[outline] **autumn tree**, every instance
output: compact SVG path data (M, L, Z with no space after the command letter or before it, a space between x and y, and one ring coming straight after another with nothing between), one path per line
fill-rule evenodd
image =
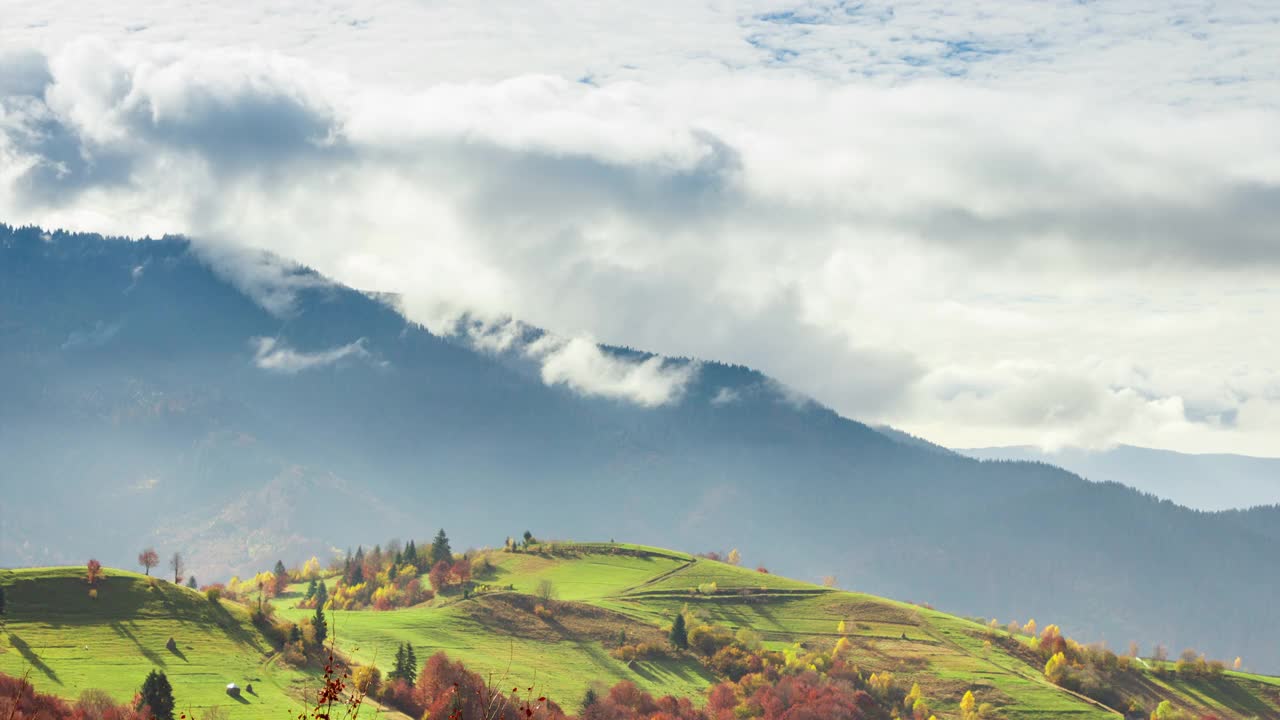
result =
M139 565L144 566L145 573L148 577L151 569L157 566L159 562L159 557L156 551L152 548L148 548L139 553L138 558Z
M1243 668L1242 658L1238 656L1233 662L1233 670L1239 671Z
M835 588L837 581L836 576L832 575L828 575L823 577L822 582L823 586L829 588Z
M687 649L689 645L687 628L685 619L683 613L677 613L673 621L672 627L669 634L669 639L672 645L678 649L682 650Z
M741 554L737 548L732 548L728 554L727 558L727 562L732 565L737 566L741 564Z
M978 712L976 699L971 690L967 690L960 703L961 716L962 720L975 720L979 717Z
M181 554L175 551L172 555L169 561L169 566L174 575L174 584L180 584L182 581L181 577L185 568Z
M448 586L449 574L450 569L448 563L441 561L434 564L428 575L429 581L432 587L437 593L441 592Z
M172 687L164 672L153 670L145 679L139 694L138 703L138 708L147 707L150 711L151 716L159 720L173 720L173 713L175 704Z
M103 573L101 563L95 559L90 559L86 565L86 580L89 585L94 586L103 577Z

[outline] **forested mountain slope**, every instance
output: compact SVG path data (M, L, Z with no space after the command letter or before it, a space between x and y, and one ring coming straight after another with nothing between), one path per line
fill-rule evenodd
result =
M665 361L631 351L605 350L609 361L689 374L670 402L640 404L551 382L541 358L517 350L481 351L464 337L439 337L406 320L387 303L268 258L228 260L179 238L138 242L4 227L0 231L0 452L0 565L78 563L92 553L109 564L124 565L146 544L184 552L201 579L352 545L370 537L408 536L447 524L460 545L488 543L528 527L569 537L662 538L666 545L692 550L738 546L748 561L807 580L835 574L843 587L932 604L953 612L1060 623L1073 636L1197 648L1219 658L1242 655L1255 670L1280 669L1280 628L1270 621L1280 589L1280 540L1249 516L1201 514L1114 484L1094 484L1047 464L979 461L894 439L787 393L758 371L711 362Z

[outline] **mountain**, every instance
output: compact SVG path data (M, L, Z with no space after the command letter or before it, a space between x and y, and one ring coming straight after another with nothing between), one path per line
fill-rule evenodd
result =
M932 604L960 614L1058 623L1075 637L1195 648L1221 658L1243 655L1252 668L1280 669L1280 629L1270 622L1280 591L1280 541L1256 515L1200 513L1114 483L1097 484L1043 463L985 462L895 439L792 394L758 371L709 361L658 358L635 350L551 343L541 330L521 327L497 341L492 334L435 335L399 315L392 302L328 282L313 272L267 256L230 256L180 238L132 241L25 228L0 230L0 565L127 563L145 546L182 551L201 580L293 561L376 537L424 537L443 525L460 546L497 545L527 529L550 536L649 539L689 550L740 548L746 561L803 579L835 575L843 587Z
M1280 458L1263 458L1226 454L1192 454L1123 445L1107 450L1067 449L1051 452L1025 446L966 449L958 452L980 459L1029 461L1053 464L1092 480L1117 482L1188 507L1204 510L1221 510L1280 504Z

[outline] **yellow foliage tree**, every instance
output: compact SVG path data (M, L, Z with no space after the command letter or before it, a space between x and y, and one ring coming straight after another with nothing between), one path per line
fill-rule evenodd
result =
M738 549L734 548L728 553L727 560L729 564L737 566L741 563L741 555Z
M1233 663L1233 669L1237 671L1242 669L1242 657L1236 657Z
M1049 659L1045 665L1044 672L1046 679L1055 684L1059 684L1065 675L1068 664L1068 662L1063 652L1058 652Z
M971 690L967 690L960 703L961 716L963 720L974 720L978 717L977 712L977 702Z
M838 622L837 632L843 635L847 633L847 626L846 621L842 619Z
M911 689L904 699L903 703L905 708L910 709L914 706L915 702L921 699L922 695L922 691L918 683L914 683Z
M305 562L300 574L302 580L307 580L315 579L320 576L321 568L321 564L317 557L313 556Z
M1023 633L1027 635L1034 636L1036 635L1037 627L1036 621L1034 619L1030 619L1022 628Z
M841 637L836 643L832 653L833 659L839 657L848 651L851 645L847 637Z

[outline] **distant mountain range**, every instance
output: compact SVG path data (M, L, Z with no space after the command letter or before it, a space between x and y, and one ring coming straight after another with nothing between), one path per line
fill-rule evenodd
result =
M1065 449L1051 453L1027 446L982 448L959 450L962 454L981 459L1029 461L1053 464L1095 481L1114 481L1194 509L1209 510L1228 510L1280 504L1280 459L1223 454L1191 454L1122 445L1108 450Z
M268 256L228 256L178 238L138 241L0 227L0 565L82 563L91 555L110 565L127 565L143 546L182 551L201 580L287 562L376 537L425 538L443 525L458 546L496 544L529 528L541 537L641 539L693 551L738 547L745 561L809 580L835 574L841 586L974 615L1060 623L1073 637L1197 648L1219 658L1243 655L1256 670L1280 670L1280 629L1273 621L1280 590L1280 537L1275 509L1213 514L1190 510L1116 483L1093 483L1043 463L977 461L906 436L885 434L803 399L751 368L572 343L515 323L496 328L470 323L444 338L404 319L389 300L335 285L310 271Z

